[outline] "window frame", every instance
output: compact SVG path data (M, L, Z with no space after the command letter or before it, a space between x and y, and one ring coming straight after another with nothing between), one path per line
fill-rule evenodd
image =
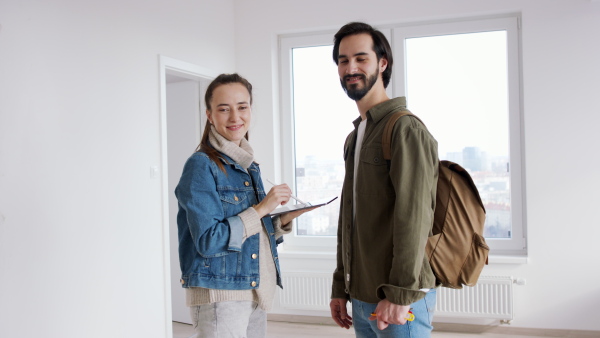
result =
M485 32L502 30L507 32L507 54L509 129L509 148L511 197L512 239L506 239L486 238L486 242L490 246L491 254L504 255L527 255L526 236L525 207L524 161L522 148L523 144L522 119L521 109L522 105L521 94L520 46L519 17L514 16L484 19L456 21L401 26L393 28L393 41L391 42L396 66L393 73L394 85L394 96L406 96L406 68L405 55L406 39L435 36Z
M281 99L281 112L282 168L282 172L283 182L288 183L293 191L297 191L295 172L296 163L295 158L296 156L294 143L295 137L294 120L293 87L292 60L294 48L324 46L332 44L335 31L321 32L298 35L285 35L279 36L279 47L280 69L281 87L280 85ZM293 231L285 236L283 244L283 250L318 250L324 252L336 252L337 241L335 236L310 236L304 235L300 236L296 235L296 224ZM334 65L333 60L331 60L333 67Z
M512 235L511 239L485 238L491 249L490 255L527 256L526 233L524 167L523 148L521 76L519 17L515 14L485 18L453 20L438 22L395 24L377 28L383 32L390 42L394 55L394 70L387 91L390 97L405 96L406 90L405 73L406 75L405 48L404 40L408 38L481 32L504 29L507 33L507 50L508 74L510 162ZM333 37L336 31L332 30L294 34L279 35L280 98L282 154L282 179L290 185L293 191L296 191L294 132L292 54L293 48L298 48L329 45L333 44ZM336 236L297 236L294 231L286 236L282 250L321 252L335 252L337 244ZM332 62L332 67L336 65Z

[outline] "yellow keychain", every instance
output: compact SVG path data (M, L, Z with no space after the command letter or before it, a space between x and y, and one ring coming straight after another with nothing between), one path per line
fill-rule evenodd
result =
M408 316L404 318L408 321L414 321L415 317L413 313L411 312L413 311L409 311L407 315ZM377 315L377 314L373 312L372 314L371 312L371 316L376 317Z

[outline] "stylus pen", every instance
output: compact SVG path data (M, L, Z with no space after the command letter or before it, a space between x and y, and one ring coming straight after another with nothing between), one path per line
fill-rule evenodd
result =
M304 202L292 194L291 197L298 202L304 205L308 205L308 204ZM276 184L270 180L268 179L266 179L269 183L275 186Z

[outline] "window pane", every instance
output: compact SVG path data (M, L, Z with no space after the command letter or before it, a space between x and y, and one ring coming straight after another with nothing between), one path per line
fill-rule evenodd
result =
M507 36L505 31L487 32L415 38L406 39L406 88L409 109L422 118L438 142L440 159L447 159L460 164L469 171L477 186L487 211L485 230L485 238L511 238L512 227L510 189L508 89L507 60Z
M341 87L337 73L337 68L332 59L332 45L311 47L294 48L292 53L293 97L296 191L300 199L308 201L339 196L344 178L343 145L347 135L353 128L352 121L359 115L355 103L346 96ZM335 236L337 232L337 223L339 208L339 198L331 204L302 215L297 220L297 235L320 236Z

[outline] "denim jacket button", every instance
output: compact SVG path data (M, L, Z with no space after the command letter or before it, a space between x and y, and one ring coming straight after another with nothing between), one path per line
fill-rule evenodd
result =
M252 281L251 284L252 287L255 287L257 283L254 281Z
M251 184L247 181L243 183L246 185L244 186L248 186Z
M186 283L185 282L183 279L180 279L180 282L182 285Z
M238 197L236 196L234 196L234 200L237 201L238 201Z
M252 259L256 259L257 258L257 254L252 254L251 257Z

